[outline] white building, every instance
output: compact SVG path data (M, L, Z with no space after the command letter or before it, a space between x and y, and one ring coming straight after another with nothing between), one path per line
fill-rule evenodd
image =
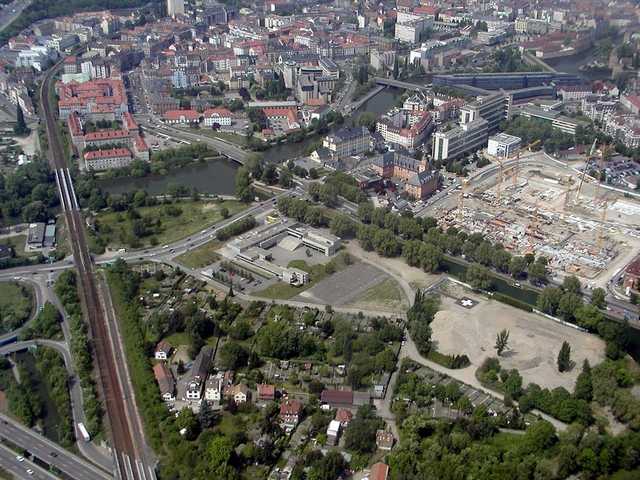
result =
M516 154L519 151L522 141L520 137L509 135L505 133L500 133L489 138L487 152L491 155L500 158L509 158Z
M223 388L224 390L223 378L221 375L218 375L209 377L205 384L205 400L211 401L220 402L223 396Z
M477 150L486 145L488 136L488 124L486 120L482 118L476 118L476 119L453 128L447 131L438 131L433 136L433 156L434 160L446 160L450 158L456 158L473 151Z
M232 114L228 109L223 108L206 109L203 114L205 126L211 127L215 124L222 126L230 126L232 123Z

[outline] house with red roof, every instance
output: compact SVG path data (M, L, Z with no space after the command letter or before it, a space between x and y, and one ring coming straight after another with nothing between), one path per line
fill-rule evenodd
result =
M293 430L297 425L299 423L303 408L302 403L298 400L286 400L281 403L279 417L280 425L287 433Z
M228 109L224 108L212 108L204 111L203 115L204 119L204 125L210 127L216 124L220 126L230 126L232 123L232 113Z
M111 149L89 151L84 154L85 169L90 170L105 170L115 168L121 168L129 165L132 160L132 155L129 149L125 148L109 148Z
M270 384L257 384L257 399L260 401L271 401L275 400L275 386Z

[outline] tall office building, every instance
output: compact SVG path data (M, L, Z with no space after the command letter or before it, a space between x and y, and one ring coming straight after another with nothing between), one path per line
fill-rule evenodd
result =
M185 15L185 9L184 0L167 0L167 10L168 16L172 17L176 17L178 15Z

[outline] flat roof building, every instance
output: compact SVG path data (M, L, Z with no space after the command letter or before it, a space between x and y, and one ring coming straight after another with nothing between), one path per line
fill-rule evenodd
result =
M519 151L522 141L520 137L515 136L504 133L500 133L489 138L487 152L491 155L500 158L509 158Z

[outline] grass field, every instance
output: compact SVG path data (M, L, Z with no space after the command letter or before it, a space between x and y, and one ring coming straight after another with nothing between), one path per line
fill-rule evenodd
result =
M170 243L198 232L204 228L222 220L221 209L226 207L230 216L246 208L246 204L236 201L211 202L187 200L174 203L170 205L160 205L149 207L141 207L136 210L141 218L133 219L125 212L111 212L98 214L97 220L100 238L104 239L111 248L127 247L138 248L150 245L160 245ZM139 224L141 219L145 226L145 231L143 235L134 235L134 224Z
M388 278L370 288L352 302L353 306L365 308L379 308L387 310L399 311L403 311L407 309L409 305L406 298L397 282L393 278Z
M220 139L239 146L243 147L247 146L247 141L245 136L231 133L223 132L214 132L213 130L204 128L199 130L198 134Z
M26 235L19 235L15 236L11 236L4 239L0 242L12 247L14 251L16 257L28 257L32 255L26 255L25 252Z
M216 240L213 240L201 246L183 254L182 254L175 258L179 262L190 268L196 269L205 267L219 260L220 256L216 251L222 246L222 243Z
M259 296L272 299L290 299L304 291L309 289L328 276L347 267L351 260L345 261L348 254L340 254L326 264L308 265L306 261L302 260L294 260L288 263L288 267L300 269L309 273L309 282L303 286L299 287L289 285L281 282L271 285L263 290L255 293ZM330 263L334 267L330 274L327 268Z
M33 308L33 294L31 289L15 282L0 282L0 333L10 332L22 325L29 317Z

